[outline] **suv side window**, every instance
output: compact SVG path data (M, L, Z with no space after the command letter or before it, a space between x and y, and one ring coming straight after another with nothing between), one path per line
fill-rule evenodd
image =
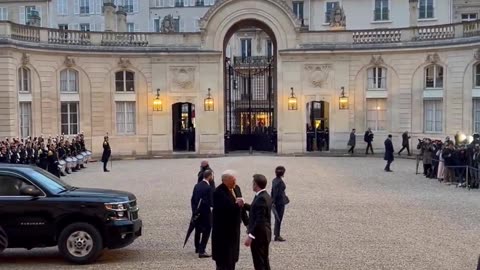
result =
M1 175L0 173L0 196L21 196L20 191L23 186L28 185L28 184L24 182L24 180L14 176L8 175Z

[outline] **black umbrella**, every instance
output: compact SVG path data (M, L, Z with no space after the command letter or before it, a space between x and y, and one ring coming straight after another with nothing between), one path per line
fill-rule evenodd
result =
M202 199L200 199L197 208L193 214L190 222L189 228L188 228L184 243L183 247L185 247L186 243L187 243L190 236L194 229L195 229L197 220L200 216L200 211L199 211L202 201Z

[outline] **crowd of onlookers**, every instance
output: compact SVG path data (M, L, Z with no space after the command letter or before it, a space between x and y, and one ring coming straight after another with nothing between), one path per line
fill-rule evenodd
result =
M59 177L84 168L91 154L86 148L83 134L78 134L70 138L62 135L53 137L44 138L43 135L39 137L21 139L17 138L6 138L0 142L0 163L23 164L35 165Z
M469 139L457 132L453 141L448 136L443 142L440 140L434 140L427 138L419 141L417 149L420 150L419 159L423 165L423 174L428 178L436 179L446 184L455 184L462 187L478 188L480 179L480 134L475 134Z

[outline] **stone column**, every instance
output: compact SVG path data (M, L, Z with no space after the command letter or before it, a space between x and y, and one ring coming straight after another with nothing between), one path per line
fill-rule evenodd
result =
M127 32L127 14L124 10L123 6L119 6L118 9L117 13L116 11L117 23L117 32Z
M107 32L114 32L116 29L116 20L115 13L116 7L113 1L104 1L103 8L104 21L105 25L104 31Z
M410 21L410 27L414 27L417 26L418 10L418 0L409 0L409 12L410 18L409 23Z

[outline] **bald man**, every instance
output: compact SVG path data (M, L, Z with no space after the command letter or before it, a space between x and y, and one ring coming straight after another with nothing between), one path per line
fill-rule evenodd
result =
M213 170L211 169L207 160L203 160L201 163L200 170L198 173L198 176L197 183L199 183L204 180L204 174L207 170L212 172L212 176L209 182L211 187L214 189L215 189L215 184Z

